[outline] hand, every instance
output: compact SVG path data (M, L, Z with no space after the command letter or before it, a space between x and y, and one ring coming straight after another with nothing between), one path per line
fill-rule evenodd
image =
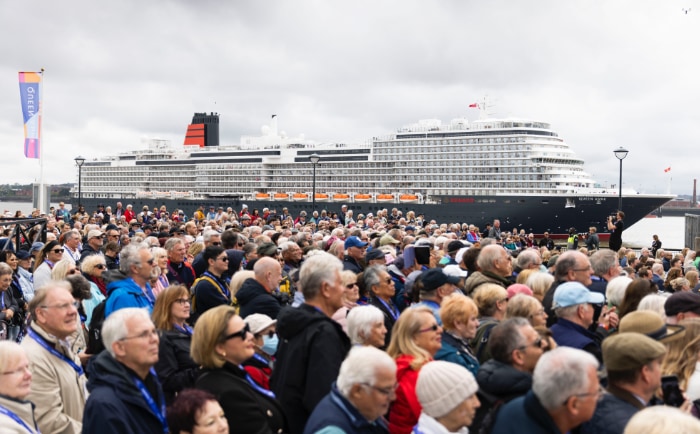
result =
M6 319L11 319L14 315L14 311L11 309L9 308L5 310Z
M601 310L601 314L598 320L598 323L609 329L612 328L616 328L619 323L619 318L616 312L616 307L609 308L606 304Z

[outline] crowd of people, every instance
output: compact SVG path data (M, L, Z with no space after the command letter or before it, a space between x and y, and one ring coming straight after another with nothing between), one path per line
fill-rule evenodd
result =
M344 205L338 213L278 214L266 210L200 208L191 216L161 207L134 212L131 205L70 213L62 203L47 216L46 233L31 231L19 243L6 238L0 261L0 432L35 433L392 433L606 433L677 432L700 433L700 302L697 253L687 248L676 254L663 250L659 242L638 252L617 245L615 251L590 242L586 247L557 248L551 238L501 230L498 219L483 231L471 224L439 224L395 210L356 216ZM621 234L623 213L607 223Z

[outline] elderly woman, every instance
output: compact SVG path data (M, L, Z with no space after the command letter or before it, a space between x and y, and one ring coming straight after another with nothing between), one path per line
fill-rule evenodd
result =
M168 268L168 253L164 248L158 247L152 247L151 251L154 257L155 265L152 270L151 279L151 284L153 295L157 298L162 291L170 285L167 276Z
M443 299L440 309L440 316L442 320L444 330L441 348L435 355L435 359L447 361L461 365L475 376L480 366L470 347L469 341L475 337L477 328L479 324L477 307L473 300L461 294L452 294Z
M416 396L416 384L420 369L434 357L441 347L442 328L437 322L431 308L422 306L404 310L396 323L394 332L387 353L396 360L397 368L397 377L398 387L396 391L396 398L389 413L389 426L391 434L409 434L418 421L422 408Z
M286 428L284 413L274 394L250 380L241 365L255 354L254 338L247 325L235 312L235 308L228 306L219 306L208 310L199 318L194 333L191 349L191 354L194 361L204 369L196 381L196 388L211 392L222 404L230 427L236 427L236 433L270 433L285 432Z
M395 284L393 279L384 266L370 266L365 269L362 278L364 282L365 288L369 289L371 294L370 304L380 309L384 315L384 324L387 331L385 339L385 343L380 349L386 348L389 344L392 330L400 314L399 310L394 303L392 299L395 294Z
M107 269L105 258L103 255L90 255L81 262L80 267L84 277L90 282L90 286L91 298L82 301L82 303L86 319L85 324L89 325L91 321L93 311L102 301L106 299L106 287L102 275Z
M195 389L187 389L180 393L167 411L167 420L169 429L172 434L225 434L229 433L229 426L223 410L219 403L213 395L207 392Z
M190 352L193 331L186 323L190 316L190 304L189 291L184 285L174 285L165 289L156 300L152 315L153 321L160 335L159 352L159 359L155 367L157 373L162 382L163 391L168 404L173 401L177 393L184 389L194 387L195 379L199 372L198 365L191 359Z
M5 334L0 339L7 339L13 341L17 340L20 330L20 325L18 321L20 309L19 302L13 295L11 289L13 273L11 267L5 263L0 263L0 335Z
M687 318L678 323L686 328L680 339L670 340L665 343L668 349L667 353L663 360L661 367L662 375L666 376L673 375L677 376L680 388L685 391L689 400L693 401L700 398L700 365L698 357L700 353L700 318Z
M353 345L360 345L373 346L379 348L383 347L387 331L384 322L384 315L380 309L370 305L358 306L350 311L347 317L347 333Z
M278 342L278 338L276 334L276 325L277 321L264 314L255 313L247 316L245 321L254 337L255 349L255 354L243 363L243 367L256 383L270 391L270 381L274 360L274 356L277 350Z
M624 299L626 290L628 286L632 283L633 279L626 276L619 276L614 278L609 281L606 287L606 299L609 304L619 309Z
M506 311L506 319L517 317L521 317L527 319L533 327L546 327L546 321L548 317L540 301L533 297L523 294L516 294L513 298L509 299Z
M525 283L533 292L533 296L541 302L543 301L545 293L547 292L554 280L554 278L551 274L544 272L533 272L527 279Z
M64 280L67 276L79 273L78 267L74 263L67 259L62 259L56 263L51 271L51 280Z
M475 302L478 308L480 317L479 319L480 323L472 343L476 356L481 364L491 358L487 344L491 329L505 318L508 300L507 295L507 290L499 285L490 283L478 287L473 296Z
M34 434L39 432L34 414L34 404L26 400L30 392L32 379L32 374L29 368L29 362L25 352L18 343L7 341L0 341L0 431L4 433L25 433Z
M347 317L351 309L358 306L357 302L360 298L359 289L357 282L357 276L351 270L344 270L341 274L342 283L344 288L343 299L343 306L331 317L342 326L344 331L348 334L347 323Z
M62 260L64 249L55 239L53 241L46 243L38 255L34 267L33 273L34 285L37 290L52 280L51 271L56 263Z

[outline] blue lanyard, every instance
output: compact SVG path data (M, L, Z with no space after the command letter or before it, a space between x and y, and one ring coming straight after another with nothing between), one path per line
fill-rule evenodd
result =
M267 360L262 356L256 353L254 353L253 356L253 358L266 365L269 366L269 361Z
M412 433L415 434L424 434L418 427L418 425L417 425L415 426L414 427Z
M18 416L15 413L8 409L0 405L0 413L9 417L22 426L30 433L35 432L39 433L39 431L37 427L33 430Z
M34 339L37 343L56 357L64 361L70 365L76 372L79 376L83 376L84 372L81 366L77 365L75 362L59 352L48 343L39 335L30 328L28 328L28 335Z
M207 271L205 271L202 275L206 275L212 279L220 288L223 294L229 299L230 299L230 292L226 286L221 283L219 278L218 278Z
M193 329L189 326L185 324L184 328L179 326L180 325L175 324L174 327L176 330L184 334L186 334L190 336L192 336L193 332Z
M147 404L151 410L159 420L163 428L163 432L167 434L169 432L166 417L166 408L164 399L160 399L160 409L154 400L144 384L139 378L133 377L134 381L141 394L145 400ZM150 373L155 377L157 382L157 376L152 367Z
M395 321L399 320L398 319L399 315L398 309L397 309L392 305L388 304L383 300L381 298L377 297L377 298L382 305L387 309L394 320Z
M246 379L249 383L255 390L271 399L275 399L276 398L275 393L271 391L263 388L256 383L250 376L250 375L246 373L246 375L245 373ZM246 371L241 368L244 372Z
M7 291L2 291L4 292L0 292L0 301L2 308L3 311L6 307L4 299L4 293ZM8 289L9 291L9 288Z

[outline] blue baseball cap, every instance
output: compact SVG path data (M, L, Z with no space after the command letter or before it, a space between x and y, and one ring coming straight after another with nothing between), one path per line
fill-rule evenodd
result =
M351 247L358 247L362 248L366 246L369 243L361 241L361 239L356 236L351 236L346 239L344 243L344 248L347 249Z
M581 283L576 281L562 283L562 284L557 287L555 292L552 306L554 309L589 303L592 304L601 304L605 302L605 298L603 294L591 291Z

